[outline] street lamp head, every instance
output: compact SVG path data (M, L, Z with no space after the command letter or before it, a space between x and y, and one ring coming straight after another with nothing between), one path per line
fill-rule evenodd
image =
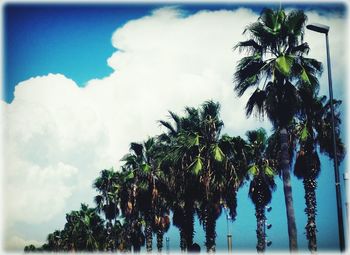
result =
M329 28L329 26L324 25L316 23L311 23L313 24L306 25L307 29L317 32L321 33L328 34Z

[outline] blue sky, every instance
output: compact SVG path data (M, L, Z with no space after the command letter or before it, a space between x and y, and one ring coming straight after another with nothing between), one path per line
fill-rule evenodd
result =
M19 216L13 218L6 228L5 239L14 247L32 240L42 242L48 233L63 227L65 213L78 208L81 201L93 205L91 183L101 169L112 166L127 150L124 144L142 139L160 131L155 121L166 117L166 110L179 110L188 105L197 105L202 102L191 98L184 99L178 83L174 84L179 97L172 104L159 102L153 104L151 95L141 97L142 107L135 107L131 92L123 94L129 87L141 89L137 83L153 78L143 73L144 68L152 73L152 62L155 66L166 54L181 66L183 60L176 58L178 51L188 55L180 45L191 45L191 38L173 37L180 40L164 47L159 34L151 35L152 30L159 31L158 26L168 26L169 30L183 22L190 23L182 29L192 29L199 38L206 38L202 30L211 29L211 24L217 20L234 20L235 11L244 18L254 21L263 7L279 7L276 3L267 5L251 4L181 4L172 5L158 4L68 5L33 5L8 4L3 6L4 30L4 74L3 99L6 103L5 110L6 128L11 129L7 142L15 157L4 162L14 175L4 176L10 182L4 194L19 187L34 197L24 197L23 200L46 194L64 194L56 202L61 206L40 222ZM213 36L212 41L197 44L198 48L202 47L216 65L212 72L213 63L209 63L199 71L210 85L212 80L221 83L226 95L206 93L211 89L204 89L199 98L208 99L212 97L222 103L225 131L231 135L244 135L245 130L262 126L269 129L270 125L252 118L247 121L243 115L234 118L230 112L235 107L243 113L244 105L234 97L227 98L227 93L233 93L231 81L233 64L230 57L235 41L232 37L227 44L228 59L220 63L221 49L208 46L220 45ZM327 157L322 157L322 171L317 192L318 204L318 250L332 250L338 247L333 166ZM237 220L230 225L233 233L233 249L255 249L256 241L254 207L248 197L248 184L239 191ZM283 191L279 178L272 202L273 210L266 215L273 226L267 235L273 244L268 250L288 249L288 242ZM301 8L310 13L313 22L332 22L334 31L342 31L346 20L346 6L342 4L283 4L284 8ZM306 223L303 183L293 178L293 192L298 231L298 241L301 249L307 249L304 227ZM344 62L336 48L344 45L343 35L339 35L340 39L333 37L334 75L335 97L346 101L345 89L346 78L343 74ZM22 181L15 180L16 173L20 176L19 166L28 166L28 172L37 174L48 186L42 186L42 194L28 184L31 176L26 171ZM226 221L224 215L217 222L217 250L226 251ZM183 77L190 79L192 84L200 84L201 78L197 71L188 66ZM178 249L179 234L175 227L171 227L169 233L171 249ZM95 154L103 154L106 149L109 159L98 156L91 165L95 167L84 174L84 159L95 158ZM111 117L120 114L117 110L108 115L103 107L128 109L129 113L114 121ZM195 240L204 250L204 232L197 221ZM232 24L232 31L240 35L244 31L238 21ZM171 72L167 69L164 73L175 75L185 71L176 65ZM316 59L324 59L322 46L314 52ZM146 82L143 92L151 94L156 89ZM44 212L28 209L28 213L33 212L33 217L40 217ZM195 18L203 23L199 32L196 23L191 23ZM19 211L20 205L13 205L10 198L4 201ZM153 112L140 112L139 109L147 105ZM217 65L227 66L223 72L216 71ZM156 42L151 56L147 46ZM61 184L63 188L52 191L51 186ZM132 122L125 129L121 128L121 122ZM119 87L114 95L108 88L113 86ZM133 123L134 118L144 120L145 124ZM84 115L89 106L95 114ZM106 120L100 127L94 120ZM326 76L322 75L322 85L326 86ZM18 91L14 99L14 90L21 81ZM35 126L36 115L42 117ZM80 138L81 129L88 133ZM158 86L169 77L158 80ZM41 198L46 206L50 205L45 198ZM312 42L318 35L309 35ZM120 133L128 133L118 140ZM345 163L341 164L341 171L345 170ZM195 57L186 60L195 63ZM77 91L73 86L85 88ZM147 77L137 81L137 76ZM168 36L173 36L164 32L164 38ZM15 160L24 165L17 166ZM320 92L327 93L326 87ZM156 55L158 50L164 53ZM55 94L59 99L56 103ZM96 107L101 107L102 113ZM222 34L230 32L225 30Z

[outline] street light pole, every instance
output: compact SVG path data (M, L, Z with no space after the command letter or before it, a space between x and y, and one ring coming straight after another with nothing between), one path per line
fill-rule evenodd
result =
M228 213L227 210L228 210L226 206L224 208L226 214L227 228L227 241L228 249L228 253L232 253L232 235L230 231L229 222L229 221L231 218Z
M329 45L329 41L328 37L329 27L321 24L313 23L315 24L310 24L305 27L310 30L321 33L325 34L326 40L327 60L328 78L329 88L330 104L331 110L332 138L333 142L334 164L335 183L336 191L336 197L337 207L338 223L339 237L340 251L345 251L344 228L343 217L342 206L342 202L340 186L339 170L338 166L337 153L336 143L335 130L335 125L333 99L333 93L332 82L331 69L330 54Z
M170 241L169 237L166 237L166 254L169 254L170 248Z

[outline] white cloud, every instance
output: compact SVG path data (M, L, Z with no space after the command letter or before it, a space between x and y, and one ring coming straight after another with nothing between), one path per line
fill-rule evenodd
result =
M60 74L51 74L30 79L19 84L16 88L14 101L10 104L2 104L4 111L5 176L6 218L10 227L13 223L23 222L34 224L41 224L49 221L58 215L78 207L67 203L68 198L79 201L91 201L92 196L91 183L101 169L119 165L118 161L128 150L129 142L140 141L161 132L157 120L166 118L168 109L180 113L185 106L197 106L204 101L210 99L219 101L222 106L221 114L225 124L226 131L233 135L244 135L246 130L256 128L258 124L255 118L246 119L243 111L248 95L238 99L234 94L232 80L235 64L241 56L232 49L235 43L244 39L242 32L245 26L257 19L257 15L248 9L241 9L234 11L203 11L190 16L183 16L179 10L166 8L155 11L149 16L129 22L114 32L111 43L118 49L108 60L108 64L115 70L109 77L89 81L85 88L78 88L75 82ZM339 74L345 60L337 46L345 46L341 37L331 39L334 60L335 74ZM310 34L310 45L318 50L311 52L319 55L322 48L314 42L317 38ZM338 31L343 29L340 19L331 19L333 30ZM330 21L325 18L309 14L317 20ZM269 129L270 125L266 122L260 124Z
M35 240L26 240L16 235L14 235L7 239L5 243L6 244L5 246L6 250L14 250L23 249L26 245L30 245L31 244L37 247L39 247L45 242L39 242Z
M329 34L329 39L331 62L331 66L334 95L337 98L344 98L346 90L346 84L348 81L347 73L348 67L347 63L348 55L347 49L348 41L348 20L338 16L339 15L321 15L315 12L307 12L308 19L308 23L318 23L327 25L330 27ZM323 63L324 73L320 81L321 88L319 92L328 96L328 87L326 49L325 35L308 30L306 30L305 39L309 44L311 49L309 55L309 57L317 59Z

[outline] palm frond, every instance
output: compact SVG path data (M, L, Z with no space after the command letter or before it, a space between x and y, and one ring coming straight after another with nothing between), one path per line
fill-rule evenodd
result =
M139 143L132 142L130 145L130 151L134 152L136 156L142 156L143 154L143 145Z
M266 97L266 93L264 90L256 89L249 98L245 108L246 110L246 115L249 117L253 112L254 109L256 111L258 116L263 117L264 115L265 109L264 104L265 106Z

